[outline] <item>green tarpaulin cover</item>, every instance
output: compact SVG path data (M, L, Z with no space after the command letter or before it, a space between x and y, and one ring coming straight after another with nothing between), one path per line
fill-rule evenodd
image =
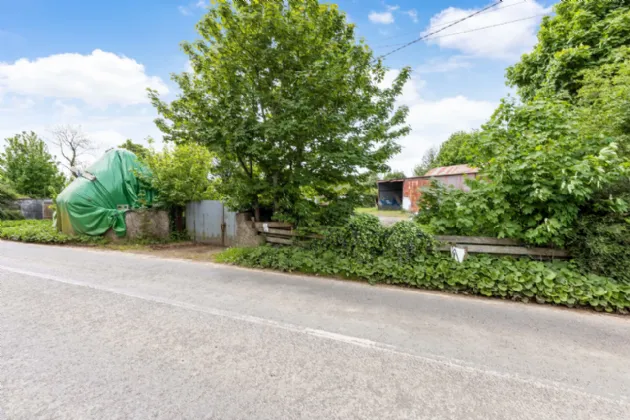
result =
M102 157L85 170L84 174L78 177L56 197L56 203L57 209L55 219L57 228L64 233L69 234L102 235L111 228L119 236L124 236L126 232L126 226L124 214L128 209L138 208L142 205L151 205L155 194L135 175L139 173L149 174L148 169L138 161L137 157L132 152L122 149L115 149L109 151Z

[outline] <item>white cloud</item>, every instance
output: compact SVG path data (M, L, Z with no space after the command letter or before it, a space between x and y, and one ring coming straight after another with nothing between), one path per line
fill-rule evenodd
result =
M388 11L380 13L372 11L369 15L368 17L371 22L379 24L389 24L394 23L394 17L392 13Z
M389 11L395 11L399 9L401 7L397 5L387 5L386 8Z
M419 73L423 74L432 73L442 73L464 68L470 68L472 65L467 56L462 56L456 55L454 56L450 56L446 58L436 58L430 59L426 62L416 67L415 70Z
M550 12L537 1L529 1L518 3L506 4L482 13L455 25L435 35L434 39L429 38L428 43L437 45L442 48L455 49L467 54L482 57L512 60L531 49L536 42L537 27L542 18L540 16L530 19L513 22L519 19L527 18ZM471 14L478 10L474 9L467 10L450 7L431 17L429 26L423 34L431 33ZM512 22L501 26L486 29L462 34L457 33L493 25L502 24L506 22Z
M410 108L407 122L411 127L411 133L406 137L398 140L402 148L401 153L394 157L389 163L392 168L405 171L406 175L411 175L414 166L418 164L427 150L432 147L437 147L449 137L453 132L478 128L487 121L496 108L498 104L493 102L476 100L460 95L434 100L424 100L421 94L424 82L414 74L403 90L402 94L397 101L397 105L406 105ZM395 70L390 70L381 85L386 86L390 85L399 72Z
M80 117L82 114L81 110L77 107L73 105L64 103L60 100L54 100L53 105L56 109L60 111L61 117L64 119Z
M417 11L414 9L412 9L405 12L402 12L408 15L414 23L418 23L418 20L419 22Z
M182 15L187 16L191 15L192 14L191 10L187 7L183 6L179 5L181 6L178 6L178 10Z
M397 105L405 105L410 107L415 104L421 101L420 93L425 84L425 82L417 77L414 72L409 80L403 87L401 95L397 99ZM381 89L390 87L400 72L397 70L388 70L385 74L383 81L378 85Z
M85 55L74 53L57 54L31 61L25 58L17 60L13 63L0 63L0 96L5 92L33 97L77 99L90 105L102 107L112 104L128 105L148 103L146 88L150 87L163 94L169 93L167 86L159 77L146 75L144 66L133 59L96 49L91 54Z

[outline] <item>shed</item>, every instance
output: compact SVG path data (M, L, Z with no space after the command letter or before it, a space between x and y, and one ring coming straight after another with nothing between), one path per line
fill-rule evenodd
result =
M450 166L434 168L428 171L424 176L407 178L394 180L383 180L377 182L378 190L378 208L386 210L399 210L403 209L408 211L417 212L418 208L417 204L422 194L421 189L430 185L433 180L437 180L445 185L449 185L461 190L468 191L469 187L466 185L465 180L471 178L475 178L480 169L474 168L464 165Z

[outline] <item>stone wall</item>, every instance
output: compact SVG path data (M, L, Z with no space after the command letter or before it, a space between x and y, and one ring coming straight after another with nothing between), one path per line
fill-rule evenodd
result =
M118 237L111 229L104 236L110 240L141 239L145 238L150 239L167 239L170 234L170 222L168 212L164 210L130 210L125 213L125 218L127 229L126 236L122 238Z
M236 214L236 237L226 245L242 247L251 247L263 244L265 241L263 236L259 234L251 220L253 214L245 212Z

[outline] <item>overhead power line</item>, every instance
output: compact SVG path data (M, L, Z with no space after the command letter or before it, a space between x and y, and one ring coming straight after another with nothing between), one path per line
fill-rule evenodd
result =
M521 21L532 19L539 17L545 16L549 16L551 14L539 14L535 15L510 21L503 22L496 24L475 28L469 30L429 37L424 39L429 40L452 36L483 30L501 26ZM402 45L405 45L405 43L400 43L398 44L392 44L375 46L374 48L379 48L394 47Z
M493 12L507 8L519 5L527 2L527 0L522 0L518 2L511 4L507 4L500 7L497 7L490 11L490 13ZM402 34L395 35L390 37L383 38L380 40L386 40L404 37L410 35L416 34L419 31L412 31L414 32L409 32ZM437 27L439 28L445 25L455 22L455 20L450 20L452 21L443 22ZM395 44L398 45L402 45L400 44Z
M430 33L405 44L400 47L393 50L387 53L375 58L374 61L382 59L399 51L407 47L423 40L431 36L443 31L464 21L482 13L488 10L501 4L503 0L500 0L488 6L463 18L457 20L450 24Z
M510 4L506 4L499 7L496 7L483 13L484 14L488 14L496 12L496 11L519 5L527 2L527 0L522 0L518 2ZM440 28L445 25L455 22L457 20L450 20L452 21L443 22L438 25L437 28Z

